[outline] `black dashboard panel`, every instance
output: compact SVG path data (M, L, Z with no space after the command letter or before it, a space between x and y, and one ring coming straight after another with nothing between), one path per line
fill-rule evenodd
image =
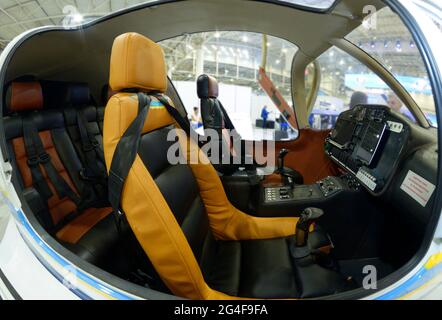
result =
M410 133L410 129L408 124L397 116L392 113L388 107L375 105L359 105L352 109L341 113L334 128L331 132L325 143L325 150L332 160L336 162L347 171L353 174L361 183L366 188L375 194L383 193L393 175L402 154L406 146Z

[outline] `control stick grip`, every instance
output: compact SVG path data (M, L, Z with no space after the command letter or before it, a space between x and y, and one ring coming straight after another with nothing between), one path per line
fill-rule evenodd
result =
M283 173L284 164L284 160L285 156L289 153L289 150L284 148L280 150L278 158L278 172Z
M307 243L309 230L312 223L313 223L324 214L323 209L315 208L311 207L304 210L301 214L296 226L296 246L301 247L306 246Z
M305 209L301 215L301 219L306 220L304 221L315 220L319 218L324 214L323 210L318 208L311 207L306 209Z

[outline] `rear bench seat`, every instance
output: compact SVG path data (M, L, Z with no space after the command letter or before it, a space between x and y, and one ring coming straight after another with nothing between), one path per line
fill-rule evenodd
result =
M95 130L95 137L101 144L101 139L97 117L97 108L85 106L77 110L73 110L77 95L71 91L71 108L63 109L43 109L44 105L42 88L39 82L14 82L8 87L6 95L6 104L8 115L4 119L4 127L12 165L16 169L18 182L21 187L24 196L37 218L47 231L66 247L84 259L110 272L125 278L135 267L129 263L124 245L125 239L121 239L121 229L118 233L115 221L107 201L107 189L100 189L96 183L82 177L86 163L86 159L74 118L79 110L84 113L90 130ZM32 144L40 155L40 165L28 155L32 152ZM42 178L40 183L38 178L39 174ZM42 147L38 151L40 142Z

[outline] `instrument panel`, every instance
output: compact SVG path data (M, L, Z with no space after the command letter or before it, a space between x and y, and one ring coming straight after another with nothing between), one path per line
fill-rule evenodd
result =
M341 113L337 120L336 124L325 142L325 152L336 163L356 177L364 187L375 194L382 193L386 188L395 171L401 156L406 146L410 131L408 124L398 116L392 113L388 107L375 105L359 105L352 109Z

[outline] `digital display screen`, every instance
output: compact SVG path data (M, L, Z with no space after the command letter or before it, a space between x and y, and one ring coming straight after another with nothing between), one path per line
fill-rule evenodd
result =
M360 105L352 109L342 112L339 116L334 127L326 139L324 144L325 152L337 165L354 176L366 189L375 194L379 194L386 189L399 165L400 157L405 152L410 135L410 128L385 106L367 105Z
M380 123L371 121L367 128L363 139L356 155L359 159L363 161L363 164L370 165L375 155L381 140L384 134L386 126L385 123Z
M331 138L335 143L341 145L339 146L344 146L351 141L356 125L356 123L352 121L344 119L339 119L336 124L335 127L332 132Z

